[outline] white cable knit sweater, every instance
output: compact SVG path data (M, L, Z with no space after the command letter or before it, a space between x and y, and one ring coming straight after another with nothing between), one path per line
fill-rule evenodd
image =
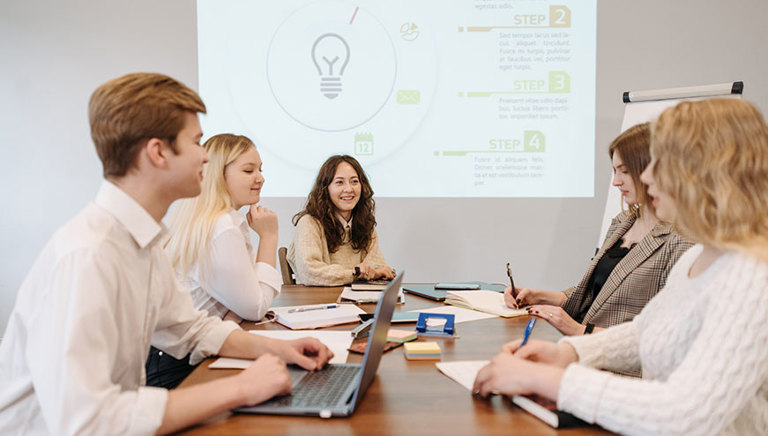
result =
M632 322L622 324L592 335L563 338L577 350L581 362L566 368L558 394L558 407L587 421L624 434L706 435L768 435L768 264L748 255L732 252L723 255L698 277L688 278L688 270L703 248L698 244L686 252L672 269L665 287ZM643 379L630 379L597 369L626 369L642 365Z

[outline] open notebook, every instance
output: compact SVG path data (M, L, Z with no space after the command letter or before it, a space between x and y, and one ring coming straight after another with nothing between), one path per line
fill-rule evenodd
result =
M476 290L472 291L449 291L444 303L488 313L502 317L511 317L529 315L525 309L511 309L506 306L503 293L486 290Z

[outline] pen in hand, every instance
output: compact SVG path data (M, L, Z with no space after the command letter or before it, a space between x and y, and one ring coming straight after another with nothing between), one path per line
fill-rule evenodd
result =
M525 330L523 340L520 346L520 347L524 346L527 342L535 325L536 321L536 317L532 317L527 324Z
M511 272L510 265L509 263L506 263L506 271L509 278L511 287L512 297L516 299L517 297L517 292L514 284L513 277Z

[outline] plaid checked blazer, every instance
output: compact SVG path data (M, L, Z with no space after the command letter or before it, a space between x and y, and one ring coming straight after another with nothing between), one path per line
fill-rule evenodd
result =
M642 310L646 303L662 289L672 267L684 252L693 245L672 230L672 225L659 223L639 242L638 242L616 266L611 273L590 307L583 321L584 324L591 323L599 327L607 327L630 321ZM607 250L628 231L635 221L635 216L627 216L622 213L613 219L602 246L591 262L584 276L578 285L564 291L568 297L562 308L572 317L575 317L589 280L598 262Z

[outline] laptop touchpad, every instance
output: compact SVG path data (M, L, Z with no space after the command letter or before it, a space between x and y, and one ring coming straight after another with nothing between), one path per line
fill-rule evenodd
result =
M292 382L292 386L295 386L309 371L303 369L297 366L292 365L288 365L287 369L288 369Z

